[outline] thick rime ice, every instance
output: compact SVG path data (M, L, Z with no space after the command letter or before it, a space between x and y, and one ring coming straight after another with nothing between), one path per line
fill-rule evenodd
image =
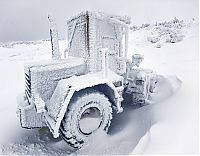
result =
M26 93L27 106L20 108L21 116L22 126L26 127L25 122L30 123L36 118L41 121L36 126L37 120L27 127L40 127L45 122L55 137L58 137L58 131L62 120L65 114L71 99L75 92L87 88L96 89L103 92L113 103L118 113L122 112L121 103L123 99L122 94L125 86L126 91L132 99L132 103L137 104L141 104L150 103L151 93L153 93L158 79L156 74L150 70L135 68L135 66L139 67L139 64L143 61L144 57L143 55L136 54L132 56L132 62L127 59L128 43L128 31L130 20L127 16L121 17L119 16L107 15L103 13L86 11L68 20L68 58L64 60L60 59L60 55L58 43L58 36L55 23L51 14L48 15L51 29L52 56L53 60L30 63L25 66L25 76L26 86L25 95ZM102 85L100 89L95 86ZM107 90L101 88L107 86ZM38 116L31 119L32 116ZM174 23L178 23L177 19ZM110 87L111 91L107 91ZM110 92L114 92L113 96ZM149 27L146 25L142 27Z
M54 92L58 82L63 79L70 77L74 75L81 75L85 73L86 71L86 67L82 58L77 58L69 57L68 59L64 60L60 60L42 61L29 64L25 66L25 68L26 92L25 90L27 100L30 105L26 108L21 109L23 113L24 112L28 109L36 116L42 120L41 116L43 116L41 113L45 111L45 107L48 108L48 104L50 99ZM29 116L26 121L28 122L28 119L32 116L28 114L25 116ZM55 111L51 109L50 114L54 112ZM37 127L41 127L39 126L34 126ZM38 121L38 125L40 125L39 123ZM21 114L24 115L25 113ZM31 119L34 120L34 118Z
M50 24L50 34L51 38L52 50L52 58L55 59L59 59L61 58L61 54L59 48L58 38L58 34L55 22L53 17L52 14L51 15L49 12L48 17Z
M18 112L17 112L20 117L21 126L27 128L31 128L35 127L37 128L42 127L46 125L44 121L44 117L42 113L40 113L36 114L36 109L34 105L29 105L28 101L27 100L24 96L22 96L18 98L18 110L19 108Z
M127 21L127 17L121 18L104 14L105 13L93 12L89 12L87 11L71 18L68 22L68 38L69 56L82 57L86 58L87 68L88 66L88 71L94 72L96 71L100 71L102 67L101 54L100 52L102 48L109 48L109 66L112 70L117 72L121 74L122 73L121 68L115 68L118 66L123 66L120 60L117 56L121 57L125 57L125 51L127 51L127 45L123 50L123 45L122 40L124 36L128 41L127 34L128 30L127 29L128 25L124 22Z
M153 93L155 89L155 86L158 80L158 75L152 71L151 70L143 69L132 69L128 72L127 79L128 85L126 91L126 93L130 94L131 97L132 95L132 102L135 104L143 104L148 103L149 99L151 98L151 94L149 93Z
M97 85L99 85L104 86L106 83L106 86L111 88L114 92L113 98L117 100L116 101L115 107L116 107L118 112L122 112L121 104L121 100L122 102L121 95L118 93L124 89L120 87L116 89L114 85L110 82L116 82L116 80L122 80L124 79L120 76L111 71L109 71L110 75L109 73L107 77L102 77L102 73L101 72L86 74L88 75L76 76L72 76L71 78L60 80L51 98L49 103L47 104L47 108L48 112L44 115L49 119L47 119L53 130L53 134L57 137L60 124L64 116L69 103L71 98L75 91L77 91L81 90L85 88L91 88ZM107 92L106 89L105 92Z
M106 95L113 101L118 113L122 111L121 105L123 88L123 77L118 75L123 75L126 71L126 59L122 58L127 55L128 25L130 21L128 17L123 17L107 15L103 13L91 12L86 11L68 21L68 36L69 44L68 46L69 52L67 60L58 60L60 56L58 44L57 33L55 23L51 15L48 16L50 22L51 30L52 54L53 60L49 61L45 61L28 64L25 67L26 92L25 90L27 100L31 107L35 106L33 111L35 115L45 113L45 117L47 124L57 138L60 123L67 109L68 104L75 91L86 88L104 84L113 91L104 90L104 94L107 92L114 92L114 96L109 93ZM112 71L110 71L105 75L101 71L105 64L105 68L109 67ZM103 57L101 51L105 48L109 48L106 52ZM88 71L94 73L94 75L87 75ZM69 83L60 83L64 79ZM125 43L122 43L123 37L125 38ZM65 89L60 89L62 84ZM123 50L123 44L126 44ZM87 83L91 80L92 83ZM113 71L117 74L111 73ZM95 75L98 71L99 74ZM102 61L104 57L105 61ZM78 76L80 77L72 77L74 76ZM116 83L116 87L113 83ZM86 75L84 76L79 76L80 75Z

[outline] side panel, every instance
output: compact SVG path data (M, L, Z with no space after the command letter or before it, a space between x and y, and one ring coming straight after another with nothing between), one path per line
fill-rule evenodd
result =
M86 25L87 27L86 20L86 15L82 15L77 18L73 20L68 23L68 38L69 56L85 58L87 55L87 43L86 34L87 36L86 30L87 32Z
M36 109L34 105L30 105L27 98L26 98L24 94L19 96L18 96L17 100L18 104L18 109L17 113L20 119L21 127L24 128L29 128L27 129L36 128L45 127L46 125L43 113L38 113L37 114Z
M49 106L49 100L51 99L55 89L58 83L61 79L65 79L73 76L74 75L81 75L85 74L86 70L86 66L82 58L69 58L65 60L59 60L57 61L53 60L31 63L27 64L25 67L25 77L26 83L25 81L26 87L25 94L26 96L20 101L23 101L19 105L19 111L21 123L22 127L27 128L33 128L46 126L46 123L44 117L45 108ZM50 111L53 112L55 111Z
M50 67L52 66L46 66L34 67L30 68L31 88L31 103L37 106L40 105L42 99L45 103L51 98L58 83L61 79L65 79L70 77L74 75L81 75L85 74L86 70L86 66L85 64L69 67L71 66L65 65L60 64L58 65L52 65L53 68ZM36 98L39 96L41 98ZM39 101L36 99L40 99Z
M22 107L18 110L21 112L19 112L20 117L20 121L22 128L27 128L29 129L34 128L38 128L45 127L46 125L44 118L43 113L36 113L36 108L32 105L28 106L30 107Z

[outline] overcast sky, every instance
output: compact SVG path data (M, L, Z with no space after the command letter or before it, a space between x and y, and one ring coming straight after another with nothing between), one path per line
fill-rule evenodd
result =
M49 24L47 18L47 13L52 12L56 21L60 38L66 38L67 34L66 25L66 21L70 16L86 10L101 11L113 14L122 15L128 15L132 17L132 23L139 25L143 23L153 23L157 21L170 20L176 16L181 19L185 19L198 18L198 0L0 0L0 42L12 41L27 40L32 40L49 39Z

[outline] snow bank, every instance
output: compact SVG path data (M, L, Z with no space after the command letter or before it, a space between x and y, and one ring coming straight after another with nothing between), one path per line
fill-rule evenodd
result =
M179 79L175 76L171 75L167 75L163 76L159 75L157 79L157 83L155 87L154 92L150 94L150 104L161 102L168 98L174 94L179 90L177 89L180 89L182 83L180 79Z

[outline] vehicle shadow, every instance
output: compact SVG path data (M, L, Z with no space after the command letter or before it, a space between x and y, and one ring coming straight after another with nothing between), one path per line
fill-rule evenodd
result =
M122 102L123 112L119 114L114 114L113 119L111 125L109 129L109 135L114 136L118 135L123 132L123 133L127 135L123 136L122 134L121 140L125 142L129 142L130 147L126 153L120 153L123 154L130 154L134 149L137 145L140 140L150 129L156 122L153 111L151 105L136 105L132 104L132 101L130 95L124 93L123 98L124 96L124 101Z

